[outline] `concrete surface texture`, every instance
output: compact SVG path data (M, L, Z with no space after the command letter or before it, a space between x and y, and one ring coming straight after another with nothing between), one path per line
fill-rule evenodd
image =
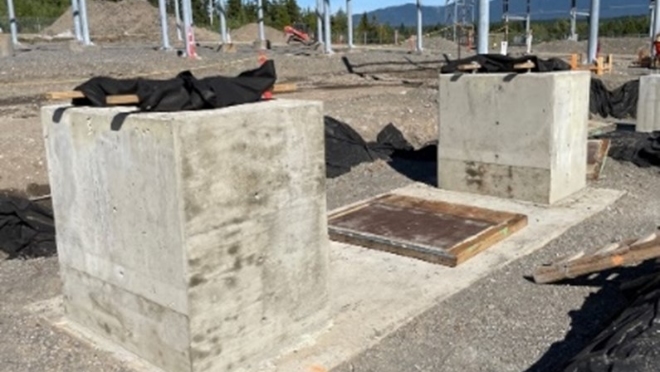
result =
M11 40L11 35L8 33L0 33L0 58L4 57L8 57L13 55L13 44Z
M438 180L440 188L509 198L545 204L553 204L586 187L586 162L590 76L588 71L512 75L508 74L440 75L439 90L439 129Z
M660 131L660 75L655 74L651 74L640 77L639 94L637 105L637 116L636 131L639 132L649 133L655 131Z
M50 105L41 109L57 233L57 241L65 311L69 320L117 344L167 372L231 371L257 363L303 341L305 336L324 329L328 324L328 244L326 214L322 103L280 100L216 110L180 113L131 114L132 108L74 108Z
M513 200L442 190L422 184L414 184L392 191L398 194L488 208L527 215L529 220L527 227L457 267L451 268L396 255L345 244L332 242L330 246L330 300L333 325L327 332L321 333L307 345L291 351L255 367L250 371L290 372L330 371L370 348L375 346L392 333L432 307L439 306L447 299L508 264L541 248L573 226L599 213L617 201L625 193L617 190L589 188L550 208ZM157 370L147 365L137 363L128 356L94 341L95 345L111 353L137 371L150 372ZM49 300L40 306L42 315L56 321L62 311Z

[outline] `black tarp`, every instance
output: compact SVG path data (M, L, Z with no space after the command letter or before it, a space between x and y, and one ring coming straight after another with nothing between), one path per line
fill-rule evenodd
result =
M220 108L259 101L264 93L275 85L276 77L275 66L273 60L269 60L258 68L244 72L234 77L217 76L198 79L189 71L182 72L172 79L166 80L131 79L116 79L102 76L93 78L73 89L84 93L85 98L72 100L72 105L78 105L101 107L106 106L106 97L110 95L125 95L136 94L139 99L138 107L143 111L175 111Z
M562 371L567 372L656 372L660 370L660 275L656 275L634 293L632 301L615 320L580 352L568 362Z
M533 72L540 72L563 71L570 70L570 65L564 61L558 58L553 58L544 60L536 56L528 56L516 58L498 54L483 54L457 60L448 61L441 69L441 73L454 73L459 71L458 68L461 65L469 64L474 62L480 64L481 68L477 70L477 73L504 73L508 72L515 73L520 73L527 72L527 70L518 70L514 69L514 65L531 61L536 65L530 70Z
M417 150L408 142L400 131L391 122L378 133L376 142L367 142L352 128L347 124L326 115L324 121L325 128L326 174L327 178L334 178L349 172L351 168L361 163L370 162L380 159L389 161L393 158L399 158L419 161L436 160L437 148L434 143Z
M600 80L592 77L590 89L590 113L597 114L603 117L612 117L620 119L636 117L637 104L639 93L639 79L630 81L611 91L607 89L604 83Z
M595 137L598 138L606 138L610 139L610 148L607 156L617 160L631 162L640 167L652 167L650 166L660 167L660 132L656 132L649 134L630 131L615 131Z
M52 212L48 209L26 199L15 197L0 196L0 251L5 252L11 258L24 258L55 255L56 251L54 222Z

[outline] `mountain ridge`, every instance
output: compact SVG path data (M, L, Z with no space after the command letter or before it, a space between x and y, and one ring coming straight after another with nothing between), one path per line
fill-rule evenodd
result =
M378 22L397 27L402 23L406 26L416 26L416 3L408 3L402 5L386 7L366 12L369 19L375 16ZM649 15L649 0L601 0L600 18L604 19L625 16ZM560 18L568 19L570 12L568 0L560 3L556 0L532 0L531 7L531 20L552 20ZM441 24L445 24L446 19L445 6L422 6L423 18L422 23L426 26ZM501 21L503 12L502 0L492 0L490 4L490 18L492 23ZM526 1L520 0L509 0L509 15L524 16L526 11ZM590 0L578 0L578 10L582 12L589 12ZM354 24L358 24L363 13L353 15ZM475 8L475 20L478 14ZM470 20L470 14L466 18Z

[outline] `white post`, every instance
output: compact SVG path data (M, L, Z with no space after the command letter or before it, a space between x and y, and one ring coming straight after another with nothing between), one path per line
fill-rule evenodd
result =
M80 16L78 0L72 0L71 3L74 27L74 32L76 39L77 40L81 42L83 40L81 28Z
M332 48L331 41L332 43L331 36L331 26L330 17L331 7L330 0L324 0L324 31L325 41L324 45L326 54L333 54Z
M218 11L220 20L220 29L222 41L223 46L224 45L228 43L227 35L226 18L226 10L224 2L224 0L217 0L216 4L217 4Z
M86 0L80 0L79 6L82 29L83 44L88 46L92 44L90 39L90 35L86 5Z
M479 19L478 32L478 41L477 50L478 54L488 54L489 34L489 7L490 3L489 0L479 0L478 19Z
M322 43L323 43L324 38L323 37L323 23L322 14L323 4L323 0L317 0L316 3L316 7L317 29L317 42Z
M168 31L166 1L164 0L159 0L159 8L161 24L162 40L162 50L169 50L171 49L169 41Z
M182 33L182 21L179 0L173 0L175 13L177 34L178 40L181 41L183 40Z
M595 63L597 55L598 37L599 22L600 0L591 0L590 23L590 31L588 43L588 63Z
M13 0L7 0L7 4L9 20L10 29L11 37L13 45L18 45L18 41L16 20L13 3Z
M417 0L417 44L416 46L417 52L422 52L423 48L422 35L422 17L421 0Z
M258 40L259 40L262 50L265 46L265 38L264 25L263 6L263 2L262 0L258 0Z
M353 48L353 28L352 13L352 9L351 0L346 0L347 16L347 21L348 43L348 48L351 49Z
M189 33L191 28L190 15L191 9L187 0L182 0L182 15L183 25L184 43L185 53L186 57L192 57L190 53L192 45L190 44Z

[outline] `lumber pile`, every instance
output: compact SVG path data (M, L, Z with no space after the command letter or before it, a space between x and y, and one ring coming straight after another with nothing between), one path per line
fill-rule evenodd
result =
M556 282L567 279L571 279L585 275L599 272L618 267L627 266L634 266L648 260L660 258L660 228L657 231L641 239L631 239L608 245L592 253L588 254L583 251L569 257L561 259L555 262L544 264L536 269L533 275L534 281L540 284Z

